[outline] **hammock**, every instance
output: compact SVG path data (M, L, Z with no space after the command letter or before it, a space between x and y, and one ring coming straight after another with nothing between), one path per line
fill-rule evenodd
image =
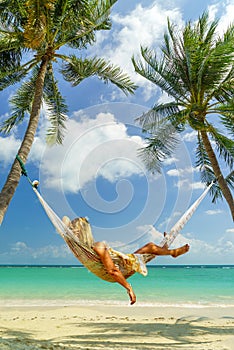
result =
M43 198L34 185L32 187L45 211L57 231L65 241L77 259L89 270L100 278L109 282L115 282L115 280L108 274L97 253L92 249L93 239L90 226L88 222L85 218L81 218L77 219L78 223L78 228L75 233L67 226L63 222ZM213 184L212 182L204 191L201 195L183 215L158 245L162 247L165 243L170 246L178 234L191 217L194 212L206 195ZM110 249L110 254L113 261L119 268L126 279L136 272L132 267L131 260L128 264L129 259L135 254L124 254ZM151 254L138 254L141 271L137 271L146 276L148 270L144 269L146 263L155 258L155 255ZM84 239L84 237L88 237L88 241ZM34 184L30 181L32 185Z
M22 173L27 178L45 211L57 231L66 242L77 259L89 270L102 279L111 282L115 282L115 280L109 275L101 261L101 259L92 247L94 243L90 225L85 218L79 218L71 221L77 223L76 227L72 226L72 230L61 220L40 194L37 189L39 182L35 181L32 182L27 173L24 163L17 153L16 159L19 161L21 167ZM144 276L148 273L145 264L155 258L155 254L124 254L109 248L109 252L115 265L117 265L125 278L129 277L136 272L142 273ZM166 243L169 247L175 239L178 234L191 217L194 212L206 195L213 184L212 182L172 228L170 232L163 239L159 245L159 246L163 247Z

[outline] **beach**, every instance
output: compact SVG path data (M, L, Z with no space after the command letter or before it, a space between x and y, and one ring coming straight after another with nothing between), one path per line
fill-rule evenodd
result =
M232 350L234 345L234 308L206 307L197 308L167 307L124 306L91 305L93 306L43 307L0 307L0 331L1 335L0 350L62 349L89 349L126 350L139 349L143 350L166 349Z
M127 293L120 285L108 283L99 279L82 267L46 266L5 266L0 268L0 350L74 349L91 350L131 350L135 349L144 350L177 350L181 349L192 350L234 350L234 266L167 266L149 267L147 278L137 274L130 279L137 296L137 303L130 307Z

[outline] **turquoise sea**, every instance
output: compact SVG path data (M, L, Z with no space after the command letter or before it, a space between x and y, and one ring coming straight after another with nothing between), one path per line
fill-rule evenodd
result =
M119 285L115 283L109 283L99 279L84 268L79 266L0 266L0 306L56 306L104 304L109 305L128 305L128 297L126 291ZM148 276L144 277L138 274L133 275L129 280L132 285L137 296L137 306L153 305L156 306L206 307L210 306L227 307L234 306L234 265L228 266L176 266L148 266Z

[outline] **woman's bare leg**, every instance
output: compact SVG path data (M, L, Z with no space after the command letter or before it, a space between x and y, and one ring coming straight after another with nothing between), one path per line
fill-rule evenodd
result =
M189 251L189 245L187 244L181 247L174 249L168 249L167 245L163 246L165 247L160 247L155 244L151 242L149 243L148 243L144 246L140 248L136 251L133 253L140 254L153 254L156 256L169 255L175 258Z
M121 272L118 268L113 262L106 246L104 242L96 242L93 248L95 251L99 256L109 275L113 277L114 280L125 288L129 294L131 305L135 303L136 301L136 297L131 286L126 280L122 273Z

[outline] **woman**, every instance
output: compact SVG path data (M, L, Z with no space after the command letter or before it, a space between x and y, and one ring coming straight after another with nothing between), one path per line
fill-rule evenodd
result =
M147 270L144 264L157 256L169 255L175 258L189 251L189 245L187 244L181 247L174 249L168 249L167 245L160 247L152 242L148 243L131 254L124 254L113 249L104 242L96 242L94 241L90 225L86 218L77 218L71 221L67 216L64 216L62 220L66 227L70 229L78 240L95 252L98 256L105 269L106 273L112 278L109 281L118 283L126 289L129 296L131 305L133 305L136 301L136 296L131 286L126 279L136 272L146 275ZM79 260L83 263L74 248L70 239L65 237L64 237L73 252ZM85 265L88 269L89 266Z

